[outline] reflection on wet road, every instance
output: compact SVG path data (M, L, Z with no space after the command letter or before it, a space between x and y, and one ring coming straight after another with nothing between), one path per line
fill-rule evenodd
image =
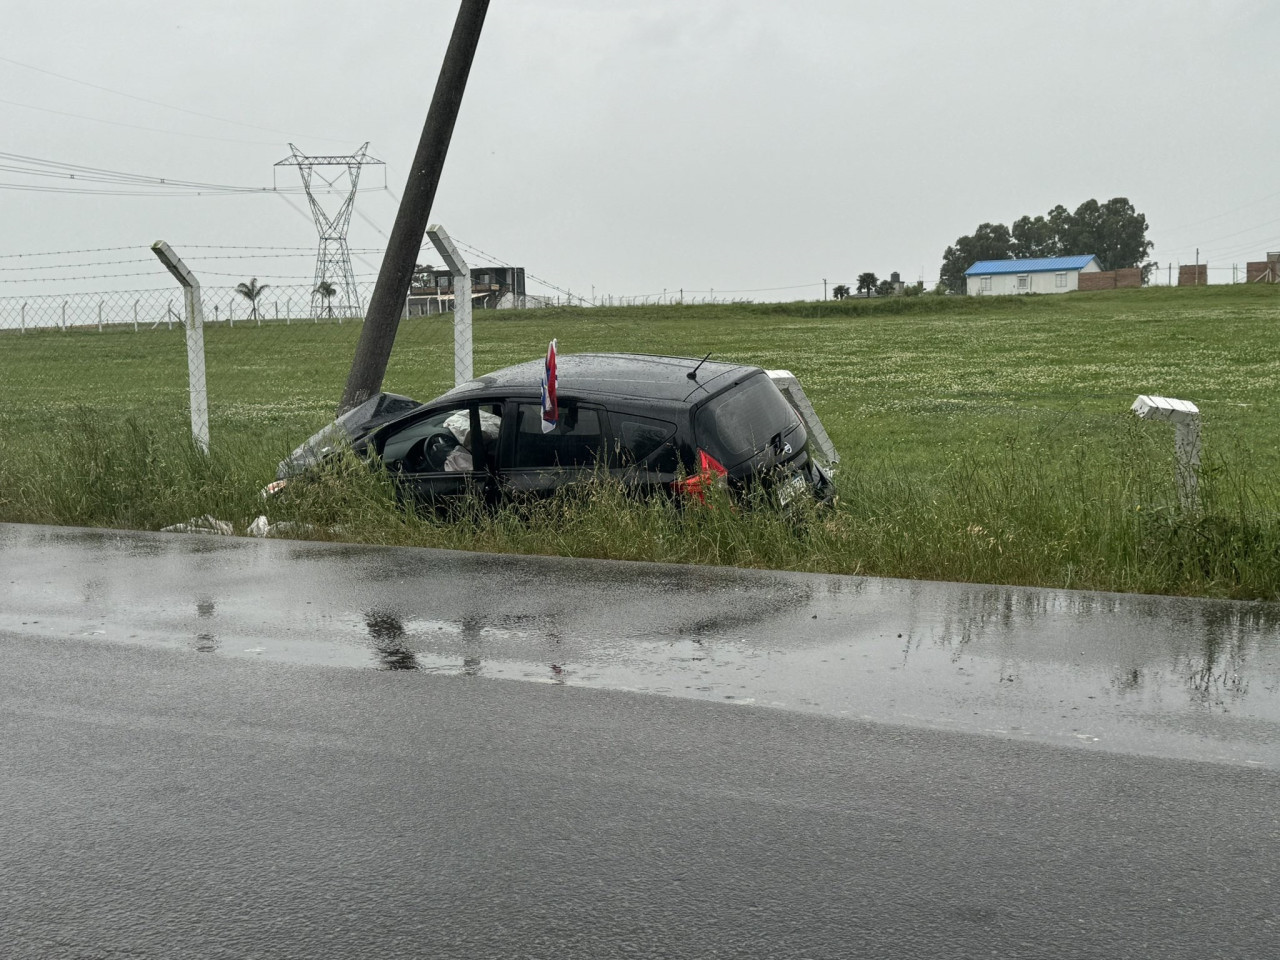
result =
M146 644L224 656L589 686L962 730L1105 749L1280 767L1280 606L1029 589L300 543L0 525L0 645L4 634Z

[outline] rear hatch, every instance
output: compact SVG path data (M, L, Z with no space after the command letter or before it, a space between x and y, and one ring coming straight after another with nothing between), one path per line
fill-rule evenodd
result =
M726 469L730 480L736 486L745 486L757 478L784 478L800 471L808 461L807 451L808 435L798 415L768 376L760 371L704 402L696 411L694 420L696 444Z

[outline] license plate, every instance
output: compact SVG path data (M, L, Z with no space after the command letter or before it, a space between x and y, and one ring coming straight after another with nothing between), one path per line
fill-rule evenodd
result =
M778 487L778 501L781 506L785 506L799 493L806 487L806 479L801 475L797 474Z

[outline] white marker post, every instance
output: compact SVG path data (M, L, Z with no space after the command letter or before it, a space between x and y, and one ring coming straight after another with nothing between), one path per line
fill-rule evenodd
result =
M472 287L470 270L443 227L437 223L427 227L427 235L451 272L454 292L455 387L472 379L473 350L472 331Z
M158 241L152 245L152 251L181 285L184 291L189 382L190 409L193 438L203 452L209 453L209 433L204 349L203 344L203 318L200 285L195 276L166 242Z
M1200 413L1197 406L1190 401L1156 396L1141 395L1137 397L1131 409L1141 419L1169 422L1175 425L1175 450L1180 502L1185 509L1195 509L1198 504L1198 468L1201 460Z

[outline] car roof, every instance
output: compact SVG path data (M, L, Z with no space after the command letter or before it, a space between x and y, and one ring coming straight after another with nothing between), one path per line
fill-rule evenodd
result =
M618 353L585 353L557 355L558 393L580 397L616 398L620 397L693 403L742 378L761 371L760 367L695 358ZM479 394L491 395L496 393L537 395L540 391L545 361L540 359L504 368L459 385L438 399L459 399ZM696 381L688 376L696 368Z

